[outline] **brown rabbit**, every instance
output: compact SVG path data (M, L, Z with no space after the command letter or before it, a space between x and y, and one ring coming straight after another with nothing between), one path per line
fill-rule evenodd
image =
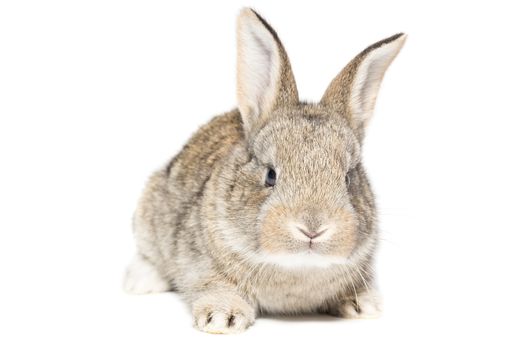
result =
M178 155L150 178L134 217L134 228L138 252L126 274L125 289L133 294L177 290L191 306L196 328L211 333L227 333L243 331L252 324L259 313L295 314L309 312L325 312L344 317L366 317L376 315L380 310L379 297L374 290L374 274L371 267L378 238L374 198L360 159L364 130L372 114L379 87L385 71L403 46L406 36L398 34L370 46L353 59L332 82L318 104L299 102L296 85L287 55L276 33L263 18L251 9L243 9L238 18L237 109L214 118L193 136Z

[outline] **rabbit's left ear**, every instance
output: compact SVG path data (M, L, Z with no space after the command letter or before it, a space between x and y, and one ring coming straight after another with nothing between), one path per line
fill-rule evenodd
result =
M339 113L349 118L352 126L361 141L364 134L364 129L372 115L379 88L386 70L402 48L406 38L405 34L400 33L371 45L354 58L334 79L327 89L321 101L321 104L332 107Z
M276 33L262 17L249 8L244 8L238 16L237 27L237 94L238 104L241 115L246 136L250 136L261 126L272 111L280 107L297 104L299 100L296 85L290 64L285 50Z

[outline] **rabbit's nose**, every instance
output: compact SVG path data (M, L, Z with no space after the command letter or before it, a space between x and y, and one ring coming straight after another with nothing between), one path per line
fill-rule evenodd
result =
M305 230L302 228L298 227L298 228L301 232L312 240L318 237L323 234L326 230L326 229L318 231Z

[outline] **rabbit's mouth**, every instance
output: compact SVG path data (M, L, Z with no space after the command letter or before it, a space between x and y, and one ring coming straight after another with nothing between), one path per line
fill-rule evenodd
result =
M346 258L350 256L357 243L357 225L352 212L346 209L339 209L339 211L318 211L314 213L303 210L291 211L288 206L286 209L276 206L268 210L262 219L258 239L258 249L267 255L277 256L276 260L284 260L278 257L286 256L285 261L297 261L301 264L325 265L345 263Z
M349 257L353 247L353 242L345 242L336 238L339 234L337 225L326 225L320 226L316 231L308 231L305 225L298 224L296 221L290 221L284 230L280 231L279 236L289 238L285 241L274 240L271 244L267 243L260 253L258 259L263 263L276 265L287 268L327 268L333 265L343 265L349 263Z

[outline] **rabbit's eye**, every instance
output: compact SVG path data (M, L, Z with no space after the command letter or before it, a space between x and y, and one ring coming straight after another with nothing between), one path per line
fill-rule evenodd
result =
M270 168L267 171L266 175L265 184L268 187L272 187L275 185L276 181L276 173L274 169Z

